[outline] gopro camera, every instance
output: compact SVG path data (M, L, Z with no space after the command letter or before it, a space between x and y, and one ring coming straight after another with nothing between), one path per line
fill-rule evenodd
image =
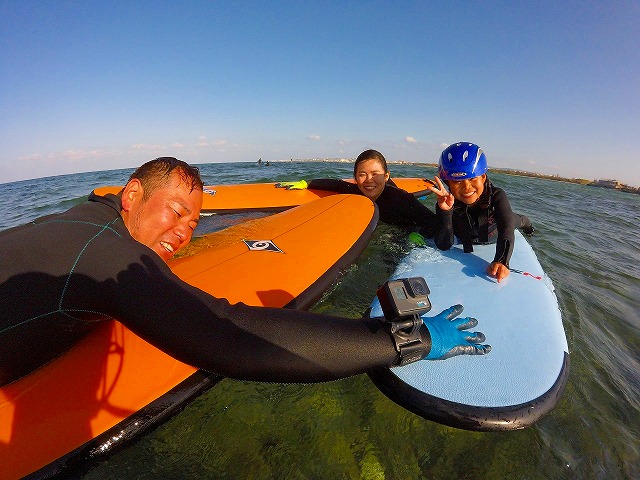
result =
M429 288L424 278L420 277L412 277L388 281L378 288L376 293L381 305L386 321L393 322L403 317L412 316L415 314L420 315L431 310L432 306L428 296L430 292Z

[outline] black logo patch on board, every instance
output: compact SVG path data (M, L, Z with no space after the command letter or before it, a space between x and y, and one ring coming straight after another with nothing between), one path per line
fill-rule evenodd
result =
M282 250L277 247L273 241L269 240L242 240L248 246L249 250L258 251L270 251L284 253Z

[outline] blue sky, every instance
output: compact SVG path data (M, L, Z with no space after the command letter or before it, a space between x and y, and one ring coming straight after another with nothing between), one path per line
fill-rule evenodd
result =
M366 148L379 149L388 159L435 163L443 147L456 141L469 140L481 145L491 165L587 179L612 178L640 187L640 1L495 2L422 2L116 1L0 1L0 182L77 172L133 167L158 156L171 155L192 163L274 160L294 158L353 158Z

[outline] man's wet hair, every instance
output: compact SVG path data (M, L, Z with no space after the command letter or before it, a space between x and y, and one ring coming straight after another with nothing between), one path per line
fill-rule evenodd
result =
M191 190L203 190L204 186L198 167L189 165L185 162L172 157L159 157L142 165L133 172L128 180L138 179L142 185L144 191L143 200L147 200L154 190L166 184L172 172L178 173L181 179Z

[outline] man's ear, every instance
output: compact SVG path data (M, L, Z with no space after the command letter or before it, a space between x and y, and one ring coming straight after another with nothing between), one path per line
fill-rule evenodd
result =
M143 197L144 190L141 183L139 179L134 178L130 180L124 188L122 194L121 201L122 205L122 209L126 212L130 210L136 201L141 201Z

